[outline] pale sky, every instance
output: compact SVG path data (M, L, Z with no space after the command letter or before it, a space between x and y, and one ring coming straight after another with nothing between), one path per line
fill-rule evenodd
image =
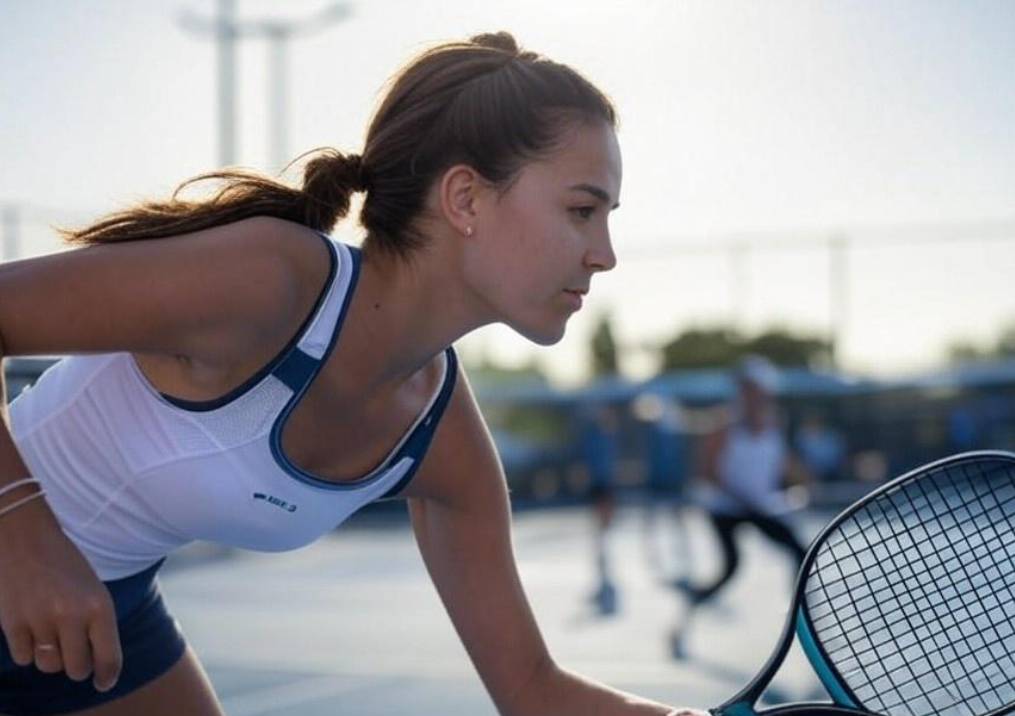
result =
M1015 6L1010 0L645 0L628 2L517 0L356 0L351 18L290 46L290 153L325 144L356 152L384 79L428 42L507 28L524 46L575 66L609 93L619 106L625 169L622 203L611 224L620 266L594 283L592 295L560 346L534 348L503 328L486 328L462 346L466 352L488 351L509 362L535 358L563 383L581 379L589 328L598 312L612 311L621 341L632 346L653 346L685 328L734 319L748 331L780 324L814 332L828 331L832 315L826 242L831 235L847 237L840 331L845 368L883 374L932 366L951 339L988 340L1015 312L1011 275L1015 260ZM54 249L47 221L81 221L140 197L162 194L190 175L214 168L216 157L214 45L182 31L177 19L183 9L211 17L213 0L2 0L0 9L0 204L23 207L22 254ZM267 169L266 51L264 41L244 41L239 52L239 162ZM309 16L329 4L328 0L237 0L242 19ZM733 240L753 249L736 265L723 248ZM633 354L624 366L636 376L652 367ZM350 223L336 233L353 239L357 229Z

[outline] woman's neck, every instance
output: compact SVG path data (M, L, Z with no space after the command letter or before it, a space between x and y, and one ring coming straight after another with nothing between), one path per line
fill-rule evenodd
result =
M337 367L330 372L332 379L350 391L365 395L377 395L392 391L414 375L447 347L464 335L489 321L478 313L462 288L453 263L445 260L438 247L431 246L408 258L395 257L379 251L364 252L359 275L335 350L328 362Z

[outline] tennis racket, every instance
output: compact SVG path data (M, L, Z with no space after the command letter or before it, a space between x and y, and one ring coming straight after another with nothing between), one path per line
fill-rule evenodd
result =
M775 651L759 674L739 693L710 712L716 716L881 714L887 716L1000 716L1015 710L1015 454L1000 452L970 452L940 460L903 475L869 494L836 517L812 543L797 579L794 604ZM758 701L780 667L793 641L793 632L830 697L832 703L796 703L757 710Z

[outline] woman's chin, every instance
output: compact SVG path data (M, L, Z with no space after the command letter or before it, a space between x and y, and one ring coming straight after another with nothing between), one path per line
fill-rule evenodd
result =
M562 323L552 328L544 326L534 327L528 327L512 326L513 330L526 339L540 346L551 346L561 341L565 334L566 323Z

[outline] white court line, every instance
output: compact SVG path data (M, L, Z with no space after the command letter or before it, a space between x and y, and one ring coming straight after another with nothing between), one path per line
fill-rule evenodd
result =
M292 683L246 692L222 701L224 712L230 716L258 716L340 694L344 692L363 688L363 683L338 682L332 677L317 676Z

